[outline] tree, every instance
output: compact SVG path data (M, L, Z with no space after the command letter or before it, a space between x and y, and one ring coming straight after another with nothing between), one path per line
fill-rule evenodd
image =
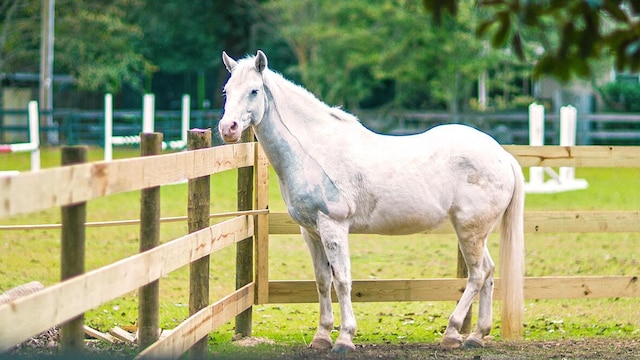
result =
M135 40L142 34L138 26L124 21L126 12L139 5L137 0L86 1L80 0L62 0L56 3L55 22L54 68L56 73L69 73L75 77L79 90L98 90L116 92L126 83L135 88L140 84L140 75L149 63L145 59L134 47ZM41 0L7 0L0 3L0 71L9 72L24 71L37 72L39 68L39 48L41 32L40 15Z
M363 0L356 0L347 2L275 0L268 3L273 18L271 23L279 25L280 33L297 55L298 65L293 70L305 86L326 101L333 104L343 104L350 108L356 108L365 101L383 90L390 104L395 107L446 107L454 113L467 104L472 85L482 70L494 68L505 63L496 60L514 56L486 48L473 36L473 29L479 18L475 12L472 0L461 1L460 10L464 16L455 18L447 14L441 17L441 27L431 26L418 1L389 0L372 2Z
M97 90L109 92L118 92L124 83L134 88L141 88L140 76L150 64L134 45L142 35L139 25L126 22L125 13L140 4L135 0L113 0L109 1L95 0L68 0L56 2L56 25L54 66L60 71L68 72L76 78L78 88L84 90Z
M487 14L487 19L477 24L476 32L479 37L490 36L492 47L499 48L508 45L522 61L527 61L533 64L533 75L551 74L564 82L574 76L588 77L594 74L593 62L605 56L613 56L616 71L640 71L640 0L549 0L543 1L507 0L479 0L477 6ZM424 8L433 15L436 24L440 24L446 13L455 16L459 11L462 1L452 0L422 0ZM533 54L525 52L526 44L531 41L537 43L536 50Z
M37 31L33 32L33 26L39 22L40 14L39 2L31 0L7 0L0 3L0 72L33 71L38 68L38 62L31 59L38 59L39 53L39 36L40 26L36 27Z

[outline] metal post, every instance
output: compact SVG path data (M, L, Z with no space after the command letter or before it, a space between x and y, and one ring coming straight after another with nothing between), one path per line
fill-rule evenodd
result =
M53 107L53 70L54 48L54 16L55 0L42 0L41 4L42 8L41 32L40 67L40 104L47 113L43 117L41 124L51 129L53 128L53 117L52 113ZM49 144L57 144L57 136L53 131L48 131L47 138Z

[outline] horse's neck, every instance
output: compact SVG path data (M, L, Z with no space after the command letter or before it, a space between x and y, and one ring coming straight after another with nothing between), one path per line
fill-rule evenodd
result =
M309 142L309 138L308 131L301 131L300 126L286 123L283 118L283 110L286 117L289 109L280 109L272 102L268 105L268 110L259 125L255 127L256 136L261 144L279 176L283 176L285 172L290 171L303 167L303 162L308 160L308 156L304 156L308 150L303 144Z
M326 110L320 102L311 95L291 84L287 83L283 78L278 81L267 82L267 111L260 124L256 129L256 134L265 149L273 157L280 158L269 161L277 162L282 158L286 158L286 162L307 160L316 157L317 145L325 143L326 140L322 138L325 131L321 131L322 126L327 126L321 117Z

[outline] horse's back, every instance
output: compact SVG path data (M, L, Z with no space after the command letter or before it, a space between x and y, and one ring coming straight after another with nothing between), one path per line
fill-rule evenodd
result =
M374 148L378 157L371 167L375 169L375 174L371 172L368 191L376 198L376 206L367 217L366 226L355 226L361 230L385 233L407 233L432 229L448 218L473 221L480 216L498 217L508 205L513 192L514 181L513 168L513 158L490 136L473 128L463 125L452 124L439 126L420 134L386 138L387 144Z

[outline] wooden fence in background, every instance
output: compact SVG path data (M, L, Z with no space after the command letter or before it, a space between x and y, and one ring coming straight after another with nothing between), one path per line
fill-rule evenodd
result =
M504 147L516 157L523 167L541 166L556 167L603 167L607 168L640 167L640 147L584 146L563 147L559 146L528 146L512 145ZM626 276L565 276L531 277L525 278L525 299L605 298L610 297L640 297L639 274ZM627 232L640 233L640 211L597 211L525 211L525 233L604 233ZM353 284L352 297L354 302L415 301L458 301L466 284L466 279L406 279L404 280L354 280ZM259 287L264 293L258 292L259 303L297 303L314 302L318 300L314 281L299 281L279 280L269 281L268 292L265 286ZM292 234L299 233L299 228L286 213L271 212L269 216L269 234ZM429 233L454 233L452 226L448 223ZM500 290L500 278L494 280L496 295Z
M152 188L187 179L197 179L230 169L253 167L251 184L254 196L252 210L238 212L238 216L212 226L206 226L189 234L103 267L69 279L4 305L0 305L0 352L51 327L77 317L87 311L157 280L162 276L178 268L207 257L211 253L253 236L253 246L242 248L251 253L237 256L253 256L255 273L248 276L254 278L234 292L195 311L167 337L153 343L139 354L137 358L177 358L216 328L248 310L253 304L315 302L317 297L314 281L269 281L268 266L268 234L298 234L298 228L285 213L268 213L268 162L260 147L251 142L177 153L113 161L78 164L0 178L0 217L34 212L54 207L75 205L100 197L122 192ZM579 146L571 147L547 146L505 146L523 166L614 167L640 167L640 147ZM530 211L525 214L525 231L529 233L588 232L640 232L640 211L564 211L560 212ZM637 275L630 276L548 277L525 278L525 297L540 299L611 297L640 297ZM415 301L458 300L465 285L465 279L397 279L393 280L354 280L353 301ZM451 233L451 226L444 226L435 233ZM496 289L501 285L496 278Z

